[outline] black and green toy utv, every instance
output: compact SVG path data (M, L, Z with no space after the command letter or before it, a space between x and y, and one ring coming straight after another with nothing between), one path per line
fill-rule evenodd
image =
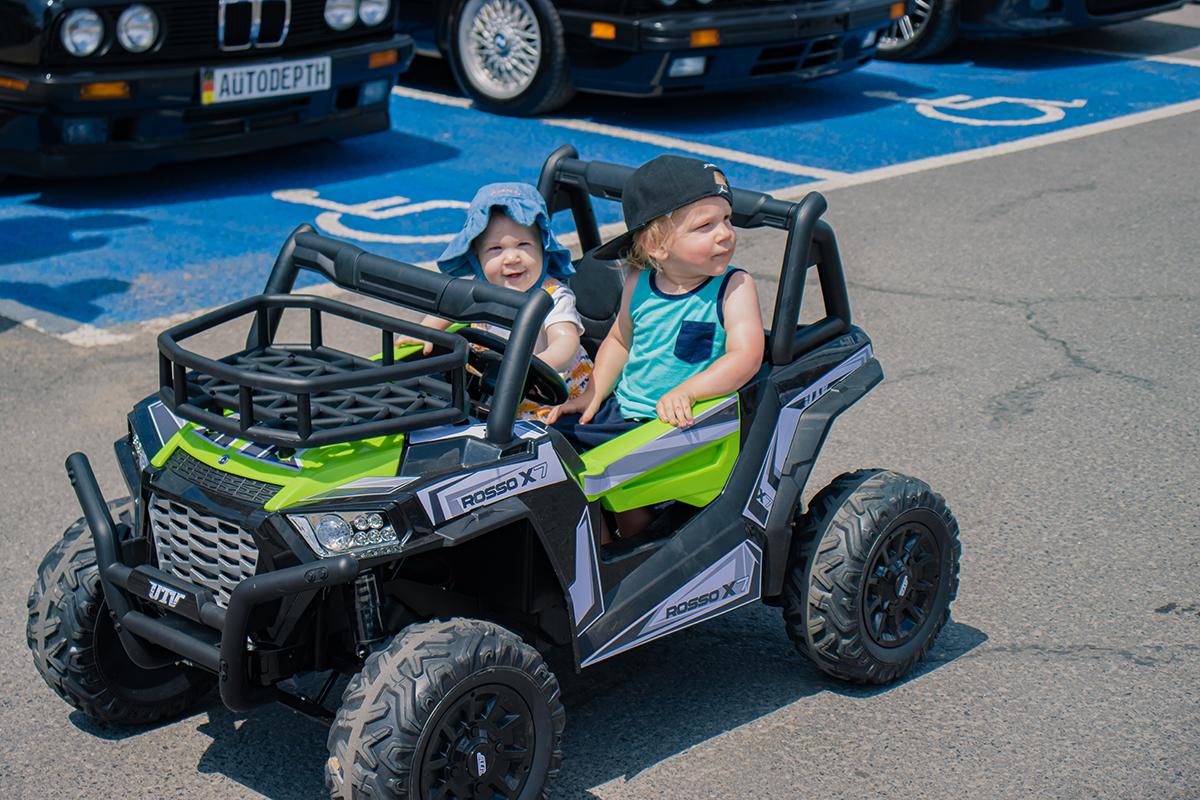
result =
M786 633L822 670L845 680L882 684L902 677L921 659L946 621L958 586L958 526L942 498L917 479L877 469L841 475L801 509L801 493L833 419L883 379L868 336L852 324L839 252L819 193L794 204L740 189L733 202L736 226L782 228L788 235L763 368L739 393L698 404L693 428L679 429L655 421L589 452L576 453L555 429L515 418L521 398L562 403L567 391L557 372L531 355L551 298L449 277L374 255L300 226L284 244L263 292L165 331L159 338L160 392L135 406L115 453L131 498L105 503L86 456L71 454L66 465L84 513L44 558L29 599L28 640L40 675L68 702L102 722L142 724L181 714L216 684L224 704L237 712L273 699L328 718L324 701L340 676L351 676L331 725L325 782L334 798L533 798L545 796L561 764L564 705L540 651L569 645L578 670L755 601L782 607ZM631 168L581 160L563 146L544 165L538 186L552 212L570 210L585 253L601 243L591 198L618 199ZM622 280L613 265L584 256L572 280L592 353L616 315ZM311 270L350 291L468 325L448 333L323 297L291 293L299 270ZM659 507L656 522L632 544L599 545L604 515L645 504ZM200 355L193 342L249 317L245 347L220 359ZM337 325L368 331L379 352L356 355L326 343ZM818 272L825 317L800 325L802 290L810 267ZM312 698L286 691L296 675L329 675ZM298 343L281 334L281 320L298 318L301 335ZM490 322L512 331L507 341L468 324ZM432 341L428 356L396 336Z

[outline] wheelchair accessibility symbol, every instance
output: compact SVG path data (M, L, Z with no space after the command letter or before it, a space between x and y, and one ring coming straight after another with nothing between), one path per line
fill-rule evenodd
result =
M905 97L889 91L869 91L864 93L868 97L912 104L918 113L925 117L958 124L974 126L1030 126L1054 123L1060 121L1065 117L1066 109L1076 109L1084 107L1088 101L1081 99L1066 101L1001 96L978 98L963 94L934 99ZM1024 108L1025 115L1014 118L988 118L985 110L1002 105L1016 105ZM984 114L976 115L972 113L982 110Z
M406 217L438 209L465 209L469 207L469 203L453 200L435 200L413 203L408 198L399 196L388 197L357 204L345 204L322 198L315 189L292 189L272 192L272 197L277 200L324 209L316 218L316 226L329 235L363 242L397 244L429 244L450 242L457 232L428 234L392 234L360 230L346 223L343 218L349 216L378 221Z

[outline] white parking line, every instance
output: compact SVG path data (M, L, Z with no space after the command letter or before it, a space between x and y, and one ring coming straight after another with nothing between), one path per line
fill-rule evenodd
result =
M582 131L678 150L716 159L725 162L740 163L782 173L815 178L820 180L840 178L849 174L774 159L721 147L712 146L687 140L576 119L542 119L543 123L550 126Z
M782 161L726 148L712 146L688 140L577 119L541 119L542 124L648 144L717 159L726 162L740 163L782 173L813 178L820 180L842 177L847 173ZM433 92L397 86L391 91L398 96L461 108L470 108L471 100Z
M1097 55L1133 60L1154 62L1189 67L1200 68L1200 60L1164 55L1147 55L1131 52L1062 44L1050 42L1029 41L1028 44L1042 48Z
M814 190L826 191L860 185L935 169L1042 147L1200 111L1200 100L1193 100L1098 122L994 145L877 168L817 182L809 182L773 191L772 195L781 199L795 200Z

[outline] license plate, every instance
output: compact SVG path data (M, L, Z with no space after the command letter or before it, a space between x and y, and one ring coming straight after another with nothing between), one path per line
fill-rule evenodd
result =
M329 89L331 85L331 59L327 56L318 58L232 67L201 69L201 100L203 105L208 105L315 92Z

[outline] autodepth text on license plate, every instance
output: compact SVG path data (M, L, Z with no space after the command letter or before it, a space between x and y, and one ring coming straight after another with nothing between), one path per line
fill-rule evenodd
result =
M328 56L312 59L224 68L207 68L202 70L202 105L320 91L331 87L331 60Z

